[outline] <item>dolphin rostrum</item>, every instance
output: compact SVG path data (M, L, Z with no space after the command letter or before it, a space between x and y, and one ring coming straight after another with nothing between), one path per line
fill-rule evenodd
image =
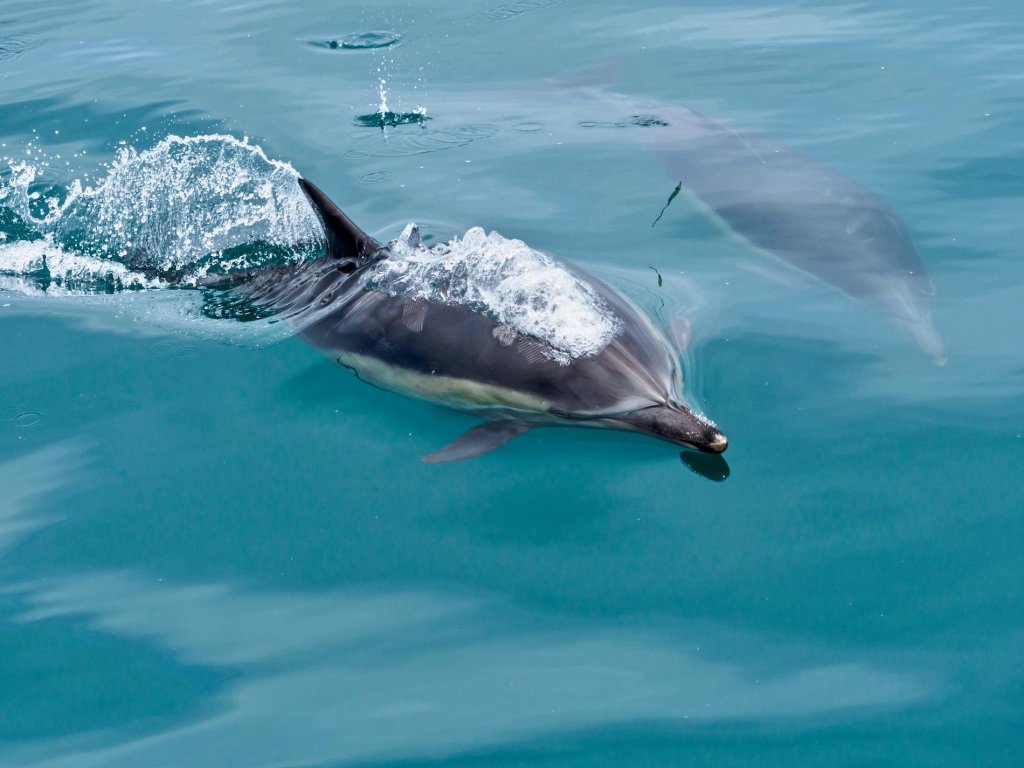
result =
M387 389L474 413L486 420L447 446L423 457L426 462L456 461L489 452L533 427L548 425L592 426L639 432L715 455L727 449L727 439L718 428L684 401L679 355L663 331L618 291L593 276L515 241L474 229L460 241L428 249L421 245L414 224L386 247L361 230L316 186L302 178L298 182L323 223L328 253L313 261L264 269L233 289L250 302L290 318L304 338L364 379Z

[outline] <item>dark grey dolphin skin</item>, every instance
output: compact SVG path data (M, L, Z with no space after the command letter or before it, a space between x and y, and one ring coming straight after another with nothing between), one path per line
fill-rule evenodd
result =
M317 187L302 178L299 183L324 225L328 255L309 263L272 268L258 273L234 290L250 301L292 319L305 339L357 373L359 377L384 388L475 413L487 420L445 447L424 457L427 462L453 461L480 455L501 445L532 427L548 425L592 426L640 432L704 452L722 453L728 441L715 425L684 403L678 354L663 333L627 299L605 283L576 269L572 270L606 302L621 324L622 331L597 353L561 364L544 354L547 341L521 334L511 334L494 320L463 305L450 305L391 295L368 288L362 277L388 256L388 249L363 232Z
M818 278L890 317L906 329L924 354L940 365L945 362L944 346L929 317L935 288L903 222L888 203L836 170L786 146L724 124L689 108L651 104L661 121L637 133L687 191L709 208L727 227L757 247Z

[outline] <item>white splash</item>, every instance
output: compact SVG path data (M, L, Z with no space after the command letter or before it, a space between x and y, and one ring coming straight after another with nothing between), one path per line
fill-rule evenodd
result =
M142 152L125 144L93 187L75 179L70 185L62 201L58 195L44 200L46 211L40 215L39 193L29 191L48 163L10 161L10 175L0 190L0 200L30 227L79 254L177 274L179 282L194 282L212 266L223 268L222 251L256 242L287 248L321 239L319 224L297 185L298 174L290 164L268 158L260 147L228 135L170 136ZM235 268L256 267L259 263L229 264Z
M8 312L28 311L35 301L62 299L48 310L80 320L89 327L145 333L172 332L255 347L287 337L291 330L266 318L231 323L212 315L200 292L158 289L198 285L207 273L232 273L286 260L299 262L315 252L323 231L297 184L298 174L289 164L269 159L261 147L227 135L169 136L146 150L123 145L114 159L97 173L68 182L52 175L61 158L31 145L20 159L7 161L10 170L0 180L0 293L17 301Z
M24 241L0 242L0 275L26 278L21 282L26 286L38 284L38 291L54 295L77 289L84 293L97 290L160 288L169 285L164 281L132 270L120 262L68 252L53 243L51 235L38 240ZM10 288L18 283L11 282L6 284Z
M368 287L382 292L452 305L464 305L489 317L517 334L536 337L552 347L544 352L549 358L566 365L578 358L596 354L623 330L621 322L594 288L559 261L528 246L520 240L508 239L494 231L487 235L479 226L468 230L463 237L428 248L421 245L415 225L410 223L398 239L389 245L390 256L364 278Z

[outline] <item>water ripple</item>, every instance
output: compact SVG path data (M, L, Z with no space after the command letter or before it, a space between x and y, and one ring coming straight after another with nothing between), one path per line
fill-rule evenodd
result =
M436 130L425 130L412 133L403 133L388 134L381 132L369 134L363 139L364 147L350 150L345 153L345 158L351 160L365 159L375 157L389 157L425 154L462 147L474 142L489 138L499 132L498 126L483 124L476 124Z
M615 121L595 121L591 120L578 122L577 125L584 128L627 128L631 126L644 127L668 127L670 123L655 115L641 114L637 114Z
M23 34L0 37L0 63L6 63L18 57L28 50L37 46L41 43L41 39L35 36Z
M15 427L24 429L34 427L41 423L43 420L43 414L36 412L24 412L12 419L12 423Z
M304 41L310 46L333 51L370 50L391 47L400 42L401 36L396 32L389 30L376 30L363 32L351 33L335 38L323 40L310 40Z
M363 184L376 184L386 182L394 178L395 174L389 171L373 171L362 175L357 180L358 183Z
M517 2L503 3L483 13L485 18L492 21L501 21L515 18L530 13L567 4L570 0L518 0Z

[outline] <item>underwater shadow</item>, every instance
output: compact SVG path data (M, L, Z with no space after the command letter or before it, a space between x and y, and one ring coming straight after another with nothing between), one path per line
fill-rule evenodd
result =
M702 453L691 451L681 451L680 456L681 462L694 473L716 483L724 482L730 475L730 467L722 455Z

